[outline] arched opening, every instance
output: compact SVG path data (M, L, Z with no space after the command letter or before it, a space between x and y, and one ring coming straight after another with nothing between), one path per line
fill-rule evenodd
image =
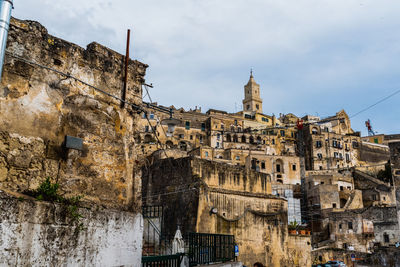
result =
M187 146L186 142L181 141L179 144L179 149L181 149L183 151L187 151Z
M259 135L257 138L257 144L261 144L262 140L262 139Z
M233 138L233 142L238 142L238 138L237 135L234 135Z
M317 134L318 133L318 129L314 127L313 129L312 127L312 134Z
M154 141L154 139L152 135L150 134L146 134L144 138L144 143L153 143Z
M173 148L174 146L172 141L168 140L166 143L167 148Z
M279 173L284 173L283 162L281 159L277 159L276 161L275 168L276 172Z
M242 143L246 143L246 136L244 135L242 135L241 140Z
M231 135L229 134L226 135L226 140L227 142L231 142Z
M281 179L277 179L277 182L283 184L283 180Z
M250 136L249 140L250 144L253 144L254 142L254 137L252 136Z

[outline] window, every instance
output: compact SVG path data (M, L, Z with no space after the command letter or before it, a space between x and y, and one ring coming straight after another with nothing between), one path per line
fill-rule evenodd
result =
M347 243L343 243L342 247L343 245L343 249L347 249L348 248L348 244Z
M256 109L259 110L259 106L260 105L256 104Z
M281 172L281 168L280 164L276 164L276 172Z
M312 130L312 134L317 134L318 132L317 128L313 128Z
M374 138L374 143L378 144L378 139L376 138Z
M205 123L202 123L201 126L201 131L205 131Z
M353 229L353 223L352 222L348 222L348 229Z
M339 224L339 229L342 229L342 224Z
M376 201L377 200L377 196L375 195L376 194L372 195L372 200Z
M240 156L236 156L236 160L240 160Z
M216 148L219 148L220 144L219 142L216 142Z
M316 147L318 148L322 147L322 145L321 141L316 141Z
M321 166L319 166L319 169L322 170L324 168Z
M285 131L283 130L282 131L281 129L280 134L283 138L285 135Z
M187 121L185 123L185 129L189 130L190 128L190 123L191 122Z
M337 141L335 140L332 141L332 146L335 147L337 147Z
M221 123L221 128L223 131L224 127L224 124Z
M338 158L338 153L336 152L334 152L334 158Z
M201 135L199 137L201 145L203 142L203 136Z
M151 113L150 112L149 119L154 119L154 115L155 114Z
M243 135L241 138L241 142L244 143L246 143L246 137Z
M220 140L220 134L218 132L217 136L217 140Z
M344 189L344 187L342 186L340 186L340 191L343 191Z
M208 151L205 152L205 157L208 157Z
M245 118L250 119L252 118L251 115L247 114L245 114Z
M190 135L190 140L193 140L193 135Z
M318 159L322 159L322 154L320 153L317 154Z
M352 144L353 148L358 148L358 142L357 141L353 141Z
M292 166L292 170L295 171L296 171L296 165L294 163Z
M336 208L336 203L333 203L332 206L334 208Z
M272 139L271 142L274 146L275 143L275 139Z
M347 152L345 155L347 163L348 162L350 161L350 156Z
M179 133L178 138L183 139L184 138L184 134L180 134Z
M235 127L233 126L231 126L231 131L232 133L235 132Z
M261 169L265 169L265 161L262 161L261 164Z
M246 108L248 110L250 110L250 105L247 105Z
M234 125L237 126L238 124L237 120L234 120Z
M320 184L323 185L324 183L325 182L321 181Z
M383 197L383 200L386 201L386 197Z
M239 133L243 131L242 130L241 127L238 127L237 130Z
M386 233L384 233L383 238L384 236L384 241L385 243L389 243L390 242L389 237L390 236Z
M149 126L145 126L145 132L149 132Z
M262 121L267 122L269 122L268 118L262 117Z

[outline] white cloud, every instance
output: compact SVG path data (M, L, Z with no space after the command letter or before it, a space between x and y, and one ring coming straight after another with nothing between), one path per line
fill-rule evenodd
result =
M393 0L334 0L300 0L296 1L282 0L180 0L164 1L160 0L134 1L122 0L70 1L52 0L26 0L15 3L13 15L19 18L37 20L49 29L50 33L84 46L92 41L96 41L123 53L125 49L126 28L132 28L132 56L150 65L146 79L156 85L151 96L163 104L188 107L200 105L204 108L214 107L234 111L235 102L241 103L244 85L247 81L250 67L254 68L256 80L261 84L263 100L269 102L264 104L267 113L292 112L301 114L305 112L325 114L333 113L342 108L348 109L349 113L354 113L382 96L377 91L377 85L387 88L389 92L397 89L396 79L399 75L400 37L400 2ZM327 101L327 99L341 99L337 101ZM379 109L374 109L378 117ZM360 98L354 103L354 97Z

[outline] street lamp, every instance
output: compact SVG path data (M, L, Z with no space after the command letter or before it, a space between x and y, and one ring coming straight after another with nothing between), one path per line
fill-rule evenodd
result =
M172 113L170 113L170 118L162 120L161 123L168 126L168 129L166 133L167 137L171 137L172 136L176 126L177 125L181 122L180 120L173 118L172 117Z

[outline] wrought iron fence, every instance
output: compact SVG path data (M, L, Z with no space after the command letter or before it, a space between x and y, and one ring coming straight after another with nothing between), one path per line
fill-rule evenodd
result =
M183 254L173 254L175 255L171 255L151 256L146 256L142 257L142 267L179 267L183 258Z
M230 261L235 259L235 243L233 235L210 234L202 233L189 233L189 260L190 266L194 266L200 264L206 264L218 262L223 262Z

